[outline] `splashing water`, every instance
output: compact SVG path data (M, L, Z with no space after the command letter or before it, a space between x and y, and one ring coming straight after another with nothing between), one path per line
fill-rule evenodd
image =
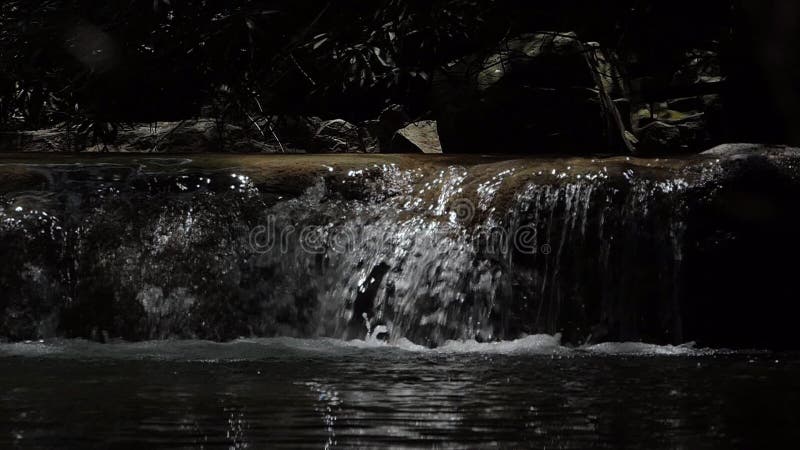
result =
M8 261L0 271L5 287L0 335L11 340L69 337L140 340L174 338L226 340L242 337L329 337L442 347L457 341L483 343L559 333L570 344L639 340L678 344L686 340L682 286L691 196L714 196L727 172L720 160L695 159L664 161L660 167L627 159L550 161L536 160L461 160L459 166L446 159L405 158L392 161L351 160L316 165L312 160L259 159L246 168L231 169L222 163L136 159L88 165L4 164L0 170L20 172L34 181L0 194L0 246Z

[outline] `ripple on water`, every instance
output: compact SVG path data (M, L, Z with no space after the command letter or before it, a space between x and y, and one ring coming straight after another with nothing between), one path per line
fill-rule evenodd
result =
M402 338L389 343L374 338L347 341L325 338L318 339L276 338L240 339L225 343L197 340L98 343L79 339L68 340L34 341L0 344L0 357L8 357L88 359L140 359L174 361L254 361L277 358L317 356L322 357L344 357L369 358L379 355L386 357L404 357L416 355L497 355L577 357L594 356L706 356L731 353L727 351L696 348L693 343L677 346L640 343L607 343L575 347L562 345L560 335L534 335L515 340L494 342L479 342L472 340L451 340L436 348L424 347Z

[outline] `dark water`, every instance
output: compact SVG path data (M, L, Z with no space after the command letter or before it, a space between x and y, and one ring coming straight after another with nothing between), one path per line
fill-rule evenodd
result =
M32 448L139 448L143 447L196 448L344 448L361 447L436 448L769 448L790 446L800 435L800 356L765 352L735 353L697 351L688 348L614 344L568 350L549 337L535 337L501 344L452 343L439 350L421 350L406 343L402 348L324 340L263 340L216 344L195 341L104 345L72 340L53 344L11 344L0 347L0 446Z

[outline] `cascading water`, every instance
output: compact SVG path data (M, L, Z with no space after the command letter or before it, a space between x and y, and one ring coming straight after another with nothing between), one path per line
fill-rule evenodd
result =
M3 258L0 336L12 340L65 337L144 339L178 338L231 339L242 336L270 336L359 338L380 325L390 340L406 339L432 347L453 339L501 340L542 333L561 333L570 344L620 339L680 343L697 335L697 325L683 323L697 308L685 306L694 289L684 261L709 234L706 225L715 219L697 217L725 193L741 157L698 157L679 160L581 159L561 161L475 157L458 160L406 156L344 158L305 157L195 160L119 157L53 164L9 160L0 165L7 181L0 186L0 249ZM796 154L777 150L753 155L794 183Z

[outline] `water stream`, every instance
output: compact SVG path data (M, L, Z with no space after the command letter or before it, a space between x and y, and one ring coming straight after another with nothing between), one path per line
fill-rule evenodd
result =
M366 157L338 161L335 167L310 157L258 159L258 164L218 160L119 158L75 163L40 164L10 161L0 166L21 181L0 193L0 247L4 262L0 274L4 286L0 335L11 341L73 336L97 340L186 338L226 340L242 337L304 337L363 338L367 326L385 326L384 340L406 339L431 348L453 339L485 342L560 332L571 345L610 340L678 344L697 338L686 328L684 258L708 232L701 227L713 219L716 234L728 218L695 218L726 195L741 158L698 157L670 161L615 159L545 160L473 159L459 165L422 157L404 157L379 163ZM794 182L793 153L755 154L760 163L788 170L787 180ZM730 242L750 237L729 235ZM695 235L687 242L687 229Z
M321 448L380 446L399 448L751 448L776 446L797 438L800 358L779 348L797 348L796 268L800 155L792 149L746 149L667 160L623 158L572 159L397 156L233 156L154 157L142 156L0 156L0 445L20 447Z

